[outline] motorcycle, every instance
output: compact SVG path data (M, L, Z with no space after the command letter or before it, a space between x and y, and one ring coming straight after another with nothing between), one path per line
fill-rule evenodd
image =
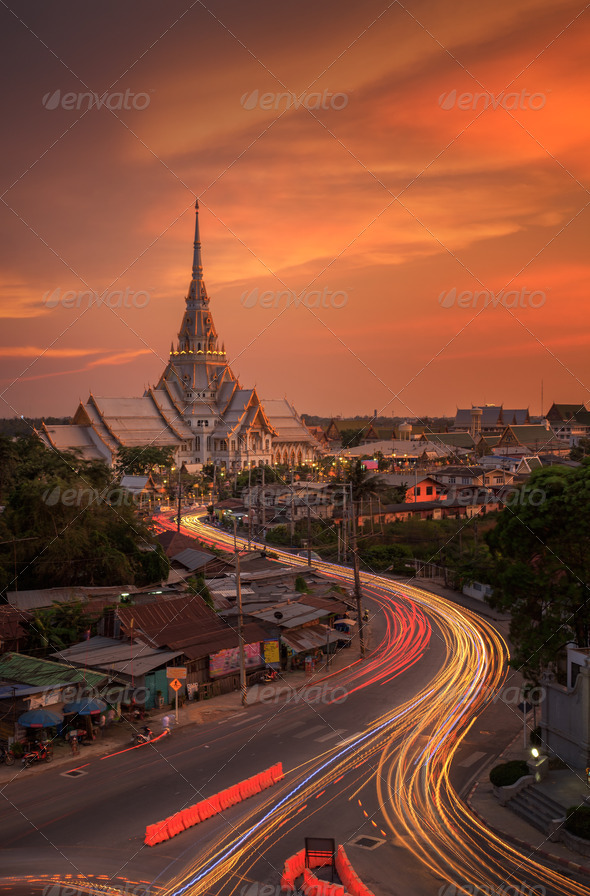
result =
M136 733L133 739L134 745L137 745L149 743L153 739L153 734L151 730L145 725L141 732Z
M49 762L53 759L53 754L51 745L43 742L39 742L32 749L24 753L22 760L24 768L30 767L33 763L42 761Z
M8 766L13 764L15 760L14 755L11 750L0 745L0 762L4 762Z
M278 673L276 669L270 667L265 670L263 676L262 681L266 683L267 682L271 682L277 680L278 676Z

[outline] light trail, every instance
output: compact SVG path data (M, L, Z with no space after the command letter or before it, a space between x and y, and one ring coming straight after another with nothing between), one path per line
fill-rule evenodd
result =
M290 822L290 830L308 816L295 820L296 813L316 795L344 775L355 786L354 769L367 766L375 756L377 764L367 777L375 779L380 806L380 825L397 835L403 830L405 847L437 876L455 885L457 893L472 894L477 886L486 894L518 894L553 893L568 896L590 896L590 890L514 849L485 826L460 799L449 780L453 757L475 720L506 677L508 649L499 633L484 619L432 593L369 573L360 573L365 593L380 603L386 618L386 635L361 665L349 670L345 677L354 684L349 693L378 682L383 683L402 673L422 656L433 628L445 645L445 660L434 681L411 700L381 716L354 740L342 747L335 747L297 769L291 770L279 799L272 797L247 815L236 832L230 831L179 875L166 892L170 894L210 894L216 884L230 885L231 876L254 863L253 856L262 857L280 837L280 828ZM233 549L233 535L207 527L194 518L185 521L185 527L203 540ZM349 584L353 581L352 570L321 561L314 561L314 567L332 578ZM304 567L307 560L272 548L281 561Z

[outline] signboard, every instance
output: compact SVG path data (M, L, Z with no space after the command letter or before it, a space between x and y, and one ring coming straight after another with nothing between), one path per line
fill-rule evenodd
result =
M239 648L236 647L223 650L209 656L209 673L211 678L216 678L233 673L238 672L240 667L239 662ZM244 645L244 652L245 666L246 670L257 668L263 665L263 658L261 654L260 642Z
M39 694L31 696L29 700L29 709L35 709L53 705L62 702L64 699L61 690L56 690L43 692Z
M280 666L280 659L279 640L266 640L263 642L264 648L264 661L266 665L273 666Z
M178 691L182 686L181 682L177 679L175 679L171 681L170 680L169 685L174 691Z
M187 671L186 667L167 667L166 670L167 678L172 679L179 679L184 680L187 676Z

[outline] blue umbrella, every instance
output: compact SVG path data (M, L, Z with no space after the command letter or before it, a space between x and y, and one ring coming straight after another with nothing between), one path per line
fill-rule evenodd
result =
M22 727L37 728L46 728L53 727L60 724L62 720L59 716L54 713L44 709L36 709L34 710L29 710L19 717L18 722Z
M99 699L88 697L90 698L83 699L66 704L63 708L64 714L91 715L100 713L106 710L106 703Z

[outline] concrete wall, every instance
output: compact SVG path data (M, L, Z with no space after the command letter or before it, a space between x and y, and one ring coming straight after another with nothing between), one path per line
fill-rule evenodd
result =
M542 704L542 714L541 723L543 744L558 757L574 768L585 770L590 764L590 667L586 665L580 669L573 689L557 684L552 673L548 673L544 678L542 684L546 691L545 698Z

